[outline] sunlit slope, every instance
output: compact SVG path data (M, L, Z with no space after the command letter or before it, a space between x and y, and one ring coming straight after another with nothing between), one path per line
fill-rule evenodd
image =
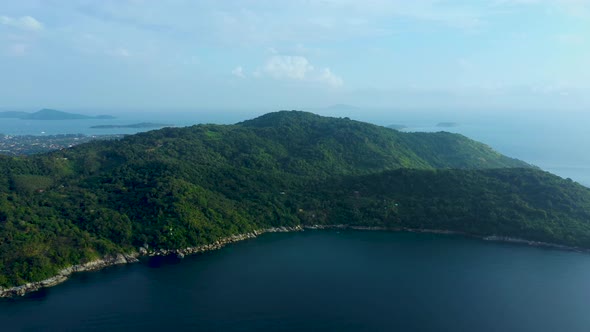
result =
M480 168L530 167L524 162L501 155L486 145L457 134L445 133L405 133L374 125L342 118L322 117L311 113L291 111L283 111L269 114L238 124L239 126L256 129L257 134L272 140L287 148L290 154L299 157L314 157L341 163L343 168L355 173L361 170L376 170L402 168ZM320 153L319 156L312 153Z

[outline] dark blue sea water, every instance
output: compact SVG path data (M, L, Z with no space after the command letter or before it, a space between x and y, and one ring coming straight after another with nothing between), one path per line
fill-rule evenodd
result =
M350 231L306 231L301 233L271 234L229 246L221 250L177 260L147 262L76 275L68 282L25 298L0 301L0 330L5 331L37 330L50 331L260 331L536 331L590 331L590 255L509 244L495 243L449 235Z

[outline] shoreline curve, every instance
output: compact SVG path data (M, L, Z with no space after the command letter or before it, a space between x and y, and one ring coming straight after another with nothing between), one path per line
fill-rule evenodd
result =
M212 243L195 247L175 249L164 249L150 250L141 246L137 252L129 253L122 253L112 256L106 256L102 258L81 264L70 266L59 271L57 275L41 281L28 283L8 288L0 288L0 298L12 298L26 295L44 288L52 287L67 281L72 274L81 272L96 271L112 266L140 262L139 258L146 257L177 255L180 259L187 255L191 255L220 249L229 244L255 238L265 233L277 233L298 232L306 230L335 230L339 229L346 230L403 232L460 235L488 241L509 243L569 251L586 253L590 250L576 247L571 247L557 244L496 235L477 235L458 231L430 229L398 228L375 226L360 226L340 224L332 225L301 225L289 227L274 227L257 230L247 233L234 235L220 239Z

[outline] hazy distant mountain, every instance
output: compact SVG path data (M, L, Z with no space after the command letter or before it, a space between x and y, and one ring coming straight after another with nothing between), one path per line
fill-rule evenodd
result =
M10 111L4 112L0 112L0 118L11 118L31 120L63 120L86 119L112 119L115 117L108 115L90 116L79 114L74 113L70 113L52 109L43 109L33 113Z
M39 111L31 114L25 119L38 120L58 120L81 119L89 119L93 117L80 114L69 113L61 111L50 109L43 109Z

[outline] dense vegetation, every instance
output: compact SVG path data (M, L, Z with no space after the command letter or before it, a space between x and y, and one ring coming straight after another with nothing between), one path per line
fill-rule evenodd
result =
M136 251L140 245L155 248L178 248L210 243L221 237L267 227L306 224L345 224L398 227L449 229L484 235L499 234L590 248L590 190L499 154L488 147L459 135L444 133L429 134L405 133L347 119L326 118L304 112L277 112L231 126L201 125L185 128L170 128L129 136L119 141L93 142L53 153L29 157L0 157L0 286L4 287L47 278L63 267L114 253Z
M354 225L381 226L391 228L443 229L483 236L493 234L553 243L590 248L590 189L542 171L531 169L449 170L415 170L401 169L357 177L344 177L325 183L314 189L316 197L307 199L307 207L312 213L311 219L308 212L306 222L334 224L339 220L346 220Z

